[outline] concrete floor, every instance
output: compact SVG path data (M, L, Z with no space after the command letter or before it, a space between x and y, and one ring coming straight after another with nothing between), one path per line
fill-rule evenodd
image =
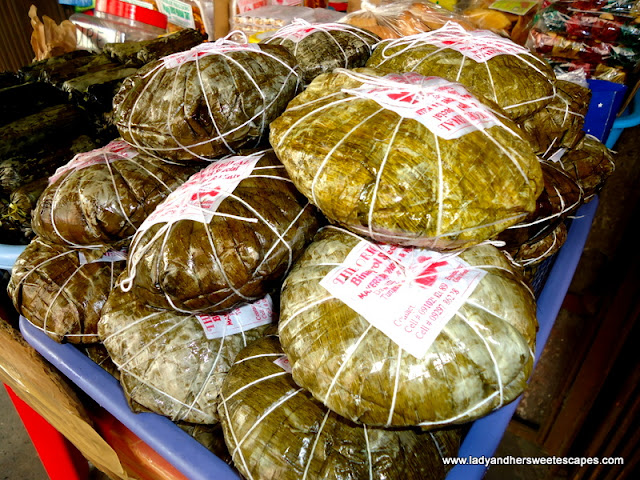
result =
M0 480L45 480L49 478L25 429L4 387L0 387Z

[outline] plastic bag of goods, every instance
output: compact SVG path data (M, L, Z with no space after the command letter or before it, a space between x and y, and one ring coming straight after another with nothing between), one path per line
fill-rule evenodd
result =
M25 249L15 262L8 288L8 292L17 311L34 325L58 342L64 340L74 343L95 343L99 341L97 327L101 312L110 292L114 287L119 274L123 271L126 255L125 251L109 251L105 248L103 253L76 250L35 238Z
M204 43L187 51L170 55L144 66L135 74L127 78L114 99L115 124L123 138L138 149L171 160L209 159L225 155L240 147L258 145L265 136L269 123L279 115L296 93L299 82L295 59L285 48L277 45L262 45L233 42L224 38L212 43Z
M539 7L539 2L535 0L516 2L508 0L472 0L468 1L464 0L456 3L454 10L476 26L476 28L489 30L495 33L509 38L515 42L522 45L526 42L528 32L531 27L534 17Z
M222 401L219 407L226 442L233 455L234 464L245 478L277 478L281 480L297 480L303 478L333 479L362 478L381 480L444 480L449 467L443 464L442 457L457 456L461 434L460 429L450 429L424 433L416 429L392 429L372 428L354 423L332 412L295 383L287 366L287 359L276 336L270 335L252 343L239 353L222 386Z
M270 296L225 314L215 315L191 315L151 307L131 292L123 292L117 287L108 298L99 323L98 330L102 341L120 372L120 381L129 399L157 413L178 421L202 424L213 424L218 422L217 406L220 400L220 387L238 352L251 341L260 338L273 320L273 306Z
M294 381L335 412L353 421L376 426L416 426L431 429L474 420L513 400L522 393L533 365L537 321L534 297L505 255L491 245L476 246L455 254L441 254L428 250L371 243L337 227L329 227L319 233L286 279L282 292L279 332L283 348L291 363Z
M197 171L196 167L171 163L138 151L123 141L116 140L101 148L77 155L66 165L59 168L49 180L49 185L40 197L33 216L33 226L36 233L48 241L75 247L93 247L120 241L131 237L144 220L162 200Z
M465 18L427 0L419 1L408 0L389 2L384 1L378 2L364 0L361 4L361 9L348 14L340 21L345 23L371 31L383 39L395 39L438 29L450 21L456 22L465 29L472 29L476 27Z
M367 63L368 67L380 68L395 72L414 72L427 76L438 76L461 83L473 93L484 97L498 104L511 118L516 119L530 115L553 100L555 77L550 65L526 48L486 30L467 31L457 24L450 22L440 29L400 39L383 41L378 45Z
M535 202L542 190L542 175L538 160L521 130L497 108L472 95L460 84L416 74L389 74L373 69L338 70L316 78L305 91L293 100L285 112L271 126L271 143L298 189L331 220L377 241L439 249L463 248L483 241L525 218L535 207Z
M308 83L322 73L328 73L339 67L346 68L354 68L364 66L370 55L375 44L380 40L378 36L366 30L340 23L313 24L301 19L296 19L293 23L278 30L260 43L265 44L275 44L284 46L295 56L301 71L301 76L304 83Z
M127 277L123 284L126 290L132 288L151 305L186 312L217 312L231 309L241 304L259 299L278 288L282 278L313 236L319 225L318 215L313 207L293 186L284 168L271 151L245 156L232 157L216 162L193 176L161 204L140 227L132 242Z

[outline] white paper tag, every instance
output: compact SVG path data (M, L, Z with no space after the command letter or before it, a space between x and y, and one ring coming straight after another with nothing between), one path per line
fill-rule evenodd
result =
M548 158L548 162L549 161L556 163L560 162L562 158L567 151L567 148L559 148L556 152Z
M403 40L407 41L415 39L438 47L452 49L477 62L483 63L499 55L507 55L530 54L529 50L506 38L502 37L487 30L478 30L468 31L458 24L453 22L447 22L444 26L436 30L407 37Z
M127 261L127 250L121 250L119 251L108 251L100 258L92 261L88 261L84 253L80 251L78 253L78 257L80 265L84 265L89 263L106 262L110 262L112 263L120 261Z
M317 32L338 31L352 31L348 24L332 23L313 24L301 19L295 19L294 22L281 28L273 34L271 38L281 38L289 40L295 43L299 42L310 35Z
M111 142L104 147L87 152L76 154L66 165L60 166L49 179L49 185L54 183L65 174L70 171L76 171L93 165L111 163L114 161L124 159L131 159L138 155L138 151L122 140L117 140Z
M277 365L281 368L286 372L288 373L292 373L292 367L288 358L285 354L283 356L272 362Z
M225 39L221 39L215 42L209 42L198 45L189 50L168 55L162 58L165 68L175 68L187 62L194 61L199 58L209 55L218 55L238 51L253 51L260 52L261 50L257 44L244 44L236 43Z
M271 297L268 295L262 299L253 303L245 305L225 314L215 315L196 315L208 339L216 339L250 330L254 328L272 323L273 319L273 305Z
M267 0L236 0L235 2L238 15L239 14L243 14L261 7L267 6L268 3Z
M255 166L263 154L247 156L235 156L214 162L206 168L191 176L187 181L168 196L145 220L139 228L138 232L144 231L154 224L161 223L171 223L180 220L189 220L201 222L206 224L210 222L219 206L235 189L241 181L249 177Z
M446 324L466 301L486 273L483 269L475 269L457 256L442 254L424 249L399 247L390 245L376 244L363 240L353 248L341 266L334 268L319 283L335 297L343 302L384 333L403 349L418 358L423 358L434 341Z
M373 100L385 108L394 112L403 117L418 121L439 137L448 140L458 138L473 131L482 130L501 124L496 116L483 104L460 84L450 82L439 77L425 77L416 73L390 74L383 77L372 77L372 84L365 83L356 89L343 89L344 92L358 97Z

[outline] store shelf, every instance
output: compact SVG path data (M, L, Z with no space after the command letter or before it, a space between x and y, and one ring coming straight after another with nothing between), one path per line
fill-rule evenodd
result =
M131 412L118 381L70 344L60 344L55 342L25 319L20 318L20 329L25 339L30 344L74 383L191 480L202 480L214 478L218 480L235 480L240 478L231 468L165 417L151 413L136 413ZM566 243L558 254L538 301L538 318L540 327L537 337L536 361L545 344L569 286L580 257L598 204L597 198L581 207L571 224ZM473 423L461 447L459 457L489 457L493 455L517 406L516 401ZM486 470L485 466L458 466L453 468L446 480L470 480L482 478Z
M15 262L17 258L22 252L26 247L26 245L14 245L0 244L0 269L5 270L11 271Z

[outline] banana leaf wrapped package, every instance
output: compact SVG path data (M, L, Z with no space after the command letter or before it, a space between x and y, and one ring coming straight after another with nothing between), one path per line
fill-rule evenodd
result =
M615 168L614 156L612 151L596 138L590 135L585 135L575 147L566 151L557 161L561 168L579 184L583 191L584 201L587 202L602 189L607 179L613 172Z
M122 140L116 140L101 148L77 155L67 164L59 168L49 180L49 185L40 197L33 216L33 227L36 233L51 242L77 247L92 247L121 241L132 236L145 219L162 200L197 171L196 167L170 163L139 152Z
M535 203L543 187L542 175L538 160L521 130L498 110L470 94L462 85L437 78L412 73L397 75L366 68L349 70L340 69L318 77L290 103L284 114L271 124L270 142L298 189L332 221L381 242L426 247L440 250L463 248L482 242L523 219L535 209Z
M287 277L281 295L280 339L291 364L293 380L333 411L355 422L384 427L419 426L426 430L474 420L515 399L524 389L533 365L537 319L533 294L504 254L491 245L476 246L454 254L440 254L430 250L371 243L336 227L328 227L320 232Z
M71 249L67 247L47 242L37 236L19 256L14 265L8 291L16 310L34 325L58 342L65 340L74 343L99 343L97 327L103 307L120 274L123 270L127 253L120 251L106 251L103 255L92 252Z
M117 287L109 297L102 314L98 327L100 338L120 372L120 381L129 399L152 411L178 421L202 424L213 424L218 422L218 405L220 387L238 352L251 341L261 337L273 320L273 311L271 299L267 297L223 315L191 315L150 307L130 292L123 292Z
M350 68L363 67L371 54L374 46L380 39L377 35L365 30L343 23L334 23L312 24L302 19L295 19L292 23L281 28L260 43L274 45L281 45L287 48L295 57L299 66L303 82L307 84L320 74L330 72L337 68Z
M234 463L245 478L263 479L296 480L304 478L330 480L366 479L387 480L444 480L449 467L443 464L442 457L457 456L461 435L460 428L425 432L415 429L380 429L356 424L332 412L296 384L287 368L287 359L276 336L268 336L252 343L239 353L222 386L223 401L219 408L227 446L233 454Z
M544 190L538 198L536 210L521 222L508 228L499 234L495 239L506 242L507 247L515 247L526 244L534 244L549 234L562 222L576 211L583 203L582 188L567 172L553 162L541 161L544 181Z
M449 22L440 29L395 40L384 40L378 45L367 63L367 67L382 68L392 72L414 72L427 76L437 76L462 83L473 93L484 97L498 104L510 118L517 119L531 115L551 101L554 95L555 74L550 66L540 57L510 40L485 30L468 31L456 23Z
M237 148L257 146L266 134L269 123L279 115L296 93L299 82L295 59L285 47L275 45L240 44L224 39L211 43L204 43L184 52L180 52L149 63L125 80L114 100L116 125L122 137L140 150L171 160L211 159L235 152Z
M215 162L193 176L170 196L145 220L132 241L127 277L122 284L126 290L132 288L151 305L189 313L224 311L261 298L266 294L275 291L289 268L313 236L319 225L319 217L315 209L295 188L273 150L245 156L235 156Z
M566 240L568 232L566 224L562 221L552 232L533 243L529 244L526 243L516 247L507 248L506 250L511 256L515 262L523 267L530 269L538 265L558 252Z
M583 127L591 96L591 90L587 88L569 81L557 80L555 95L552 101L531 116L524 119L521 123L522 128L529 134L536 153L546 158L558 148L574 148L584 135Z

